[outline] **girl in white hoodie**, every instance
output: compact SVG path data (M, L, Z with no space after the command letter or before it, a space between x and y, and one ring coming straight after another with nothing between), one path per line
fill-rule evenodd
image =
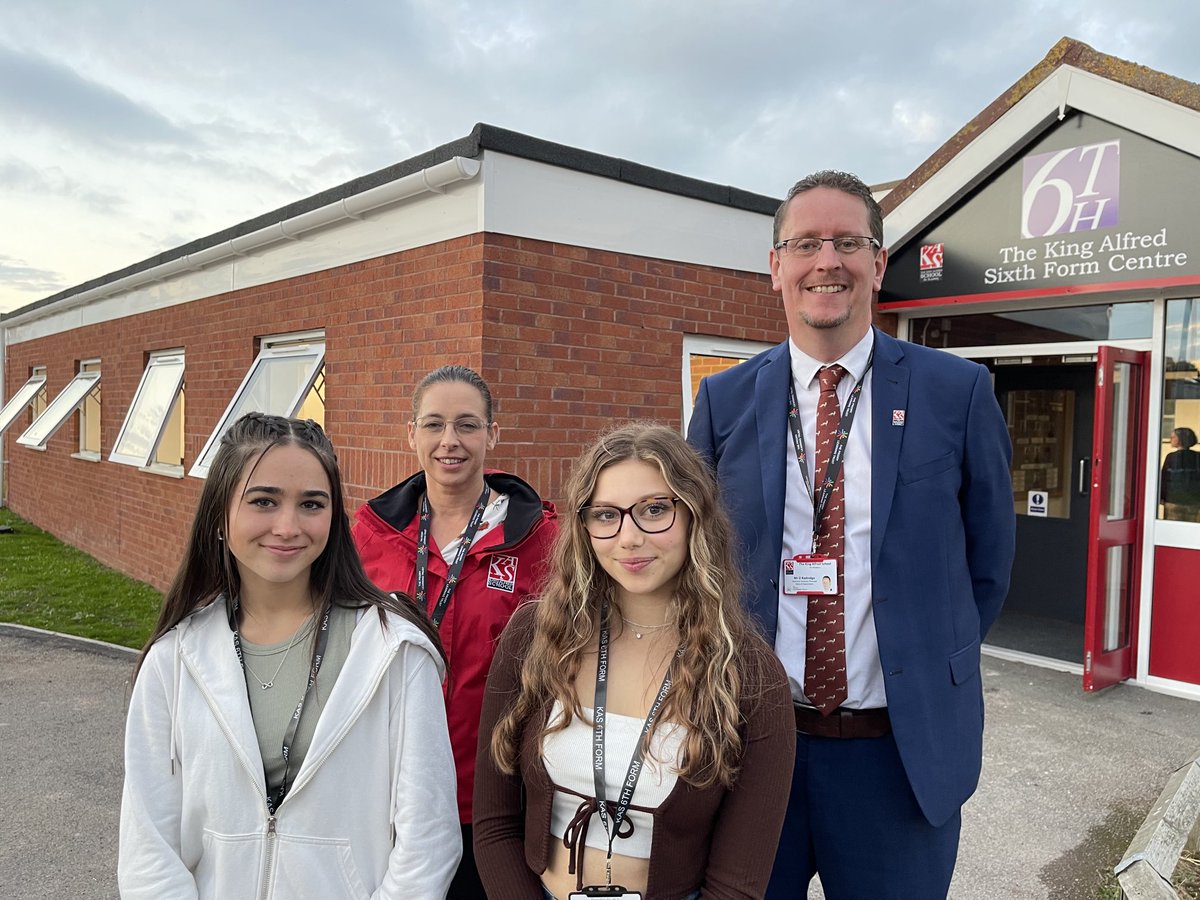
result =
M461 856L454 769L440 687L443 659L436 634L411 603L380 593L365 576L351 540L334 449L318 424L251 412L227 431L203 488L183 563L165 599L158 624L138 663L127 723L118 876L123 898L443 898Z

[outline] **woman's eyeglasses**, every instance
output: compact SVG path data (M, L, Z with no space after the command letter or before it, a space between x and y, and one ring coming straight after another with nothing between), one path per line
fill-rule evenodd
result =
M630 517L638 529L647 534L656 534L669 530L674 523L676 516L675 504L681 501L679 497L652 497L625 508L613 506L591 505L581 507L578 512L585 529L592 538L608 539L618 536L626 516Z

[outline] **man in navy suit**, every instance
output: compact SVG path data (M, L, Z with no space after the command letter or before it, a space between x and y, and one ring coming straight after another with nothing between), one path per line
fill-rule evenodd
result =
M979 648L1007 593L1015 529L1008 434L985 367L949 354L896 340L872 327L872 303L887 268L881 213L867 186L850 174L825 171L795 184L776 215L770 261L773 289L782 296L790 340L701 383L687 439L713 463L742 543L748 603L787 670L796 704L797 754L789 809L767 898L804 897L814 872L831 898L933 898L946 896L957 855L961 807L977 786L982 756L983 709ZM810 628L810 605L829 602L819 585L832 573L839 575L835 627ZM821 461L816 413L835 409L832 465ZM833 653L831 689L805 680L805 669L826 671L826 653ZM836 365L839 379L820 401L822 369ZM822 545L837 516L836 552ZM815 650L808 633L821 631L825 649Z

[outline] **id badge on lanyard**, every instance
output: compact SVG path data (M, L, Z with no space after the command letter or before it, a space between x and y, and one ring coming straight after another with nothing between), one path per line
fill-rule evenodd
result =
M837 593L837 558L816 554L798 554L794 558L783 561L783 592L789 595L833 595Z
M588 900L588 898L608 898L608 900L642 900L643 896L641 892L629 890L619 885L594 885L585 887L581 890L569 892L568 896L569 900Z
M821 483L815 493L809 476L805 446L794 382L789 378L788 424L802 481L813 506L812 552L798 554L782 561L782 584L784 593L793 596L836 595L838 591L838 559L817 552L817 540L834 485L840 473L846 446L867 372L872 368L874 352L872 348L863 373L852 390L840 415L840 427Z

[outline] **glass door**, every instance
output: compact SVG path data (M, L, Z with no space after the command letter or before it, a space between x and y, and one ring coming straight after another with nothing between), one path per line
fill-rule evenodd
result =
M1092 460L1083 685L1085 691L1096 691L1133 676L1137 596L1139 586L1146 413L1148 406L1147 353L1101 345L1097 358L1093 454ZM1076 476L1084 480L1088 475L1082 466Z

